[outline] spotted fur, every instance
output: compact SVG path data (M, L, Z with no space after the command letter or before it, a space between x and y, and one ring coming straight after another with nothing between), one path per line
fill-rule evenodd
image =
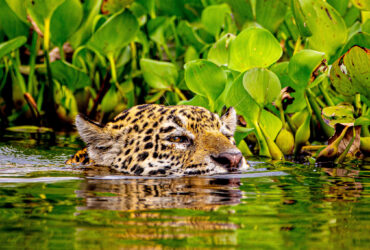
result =
M76 158L87 159L97 165L108 166L117 171L130 175L160 176L179 175L207 175L239 171L245 170L248 166L235 144L233 137L236 126L236 114L234 109L230 108L228 112L221 117L201 107L189 106L166 106L149 104L134 107L124 111L115 117L113 121L103 126L80 115L76 117L76 126L81 137L87 145L87 150L84 157L77 153L68 163L79 163Z

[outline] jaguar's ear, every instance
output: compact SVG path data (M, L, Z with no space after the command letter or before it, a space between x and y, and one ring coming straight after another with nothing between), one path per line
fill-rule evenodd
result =
M230 107L225 114L221 117L221 121L223 122L225 127L233 133L234 133L236 128L237 122L237 117L235 109L232 107Z
M98 123L91 120L85 116L84 116L80 114L76 116L75 124L79 133L80 136L84 142L88 145L95 145L104 144L111 140L111 136L104 132L103 127L102 125Z

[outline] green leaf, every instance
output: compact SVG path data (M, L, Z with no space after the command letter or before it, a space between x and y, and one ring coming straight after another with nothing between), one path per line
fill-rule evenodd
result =
M253 27L245 30L240 33L231 44L230 48L229 63L229 68L237 71L242 72L254 67L267 67L274 63L280 58L282 54L282 50L279 43L276 39L268 30L260 28Z
M163 62L144 58L140 60L140 66L143 73L144 80L148 83L150 87L157 89L166 89L176 84L178 79L178 72L176 67L174 64L167 62Z
M292 104L288 105L285 111L287 113L294 113L300 111L306 107L306 102L304 96L304 91L306 86L302 85L298 85L294 83L294 82L289 76L289 62L280 62L282 63L277 63L270 67L270 70L275 73L278 77L280 81L281 85L281 89L288 86L294 89L294 92L290 93L290 96L294 98L294 100Z
M256 1L256 21L260 24L265 28L272 32L275 32L279 27L284 20L285 15L287 8L287 1L281 1L283 0L278 1L274 0L266 0L262 1Z
M338 12L329 4L324 1L320 0L299 0L302 7L302 11L305 18L305 23L313 35L307 38L308 48L315 50L324 52L329 57L335 54L338 48L342 46L346 42L347 38L347 29L346 25L344 21Z
M0 0L0 27L4 32L9 39L12 39L19 36L28 36L29 30L28 25L21 20L16 14L8 5L5 1L6 0Z
M7 4L11 9L18 17L21 20L25 23L28 23L27 17L27 13L26 2L23 0L5 0Z
M353 124L355 120L353 116L354 111L353 106L349 105L338 105L336 106L332 106L326 107L322 109L322 117L326 123L332 127L333 127L338 123L347 123L345 124L351 123Z
M27 38L23 36L21 36L2 43L0 43L0 59L4 56L13 51L17 49L27 42Z
M344 54L355 45L365 48L370 48L370 34L365 32L358 32L350 38L347 42L345 46L344 45L340 51L339 50L336 57L333 58L336 59L337 59ZM369 18L369 22L370 24L370 20ZM334 59L333 62L331 63L334 63Z
M358 8L362 10L370 11L370 1L368 0L351 0L352 3Z
M169 29L170 21L170 19L166 17L162 16L161 16L154 19L149 20L148 24L147 25L148 32L150 39L156 42L157 43L162 45L166 43L165 31Z
M186 101L182 101L177 104L182 105L186 105L199 106L203 107L207 109L210 109L209 105L209 101L204 97L199 95L195 95L192 99Z
M275 139L282 128L282 123L280 119L276 116L270 112L266 111L267 110L262 109L260 117L259 124L263 129L264 130L271 140L275 140Z
M123 9L127 8L134 0L106 0L104 1L103 1L101 9L103 14L112 14L122 10Z
M346 13L348 6L349 0L327 0L327 2L331 5L339 12L341 16L344 16L345 12Z
M289 76L297 85L301 85L306 86L314 79L313 74L318 68L323 63L325 63L325 55L324 53L312 50L301 50L292 57L289 63Z
M229 61L229 51L231 42L235 39L235 35L231 34L227 34L222 37L215 43L213 45L210 49L207 56L207 59L212 62L215 63L220 66L223 65L227 65Z
M231 12L230 7L226 4L221 4L219 5L212 5L205 8L202 13L201 20L202 23L206 31L210 33L215 36L218 36L225 23L225 20L226 16L231 14Z
M60 5L66 0L26 0L26 5L29 13L30 13L32 17L38 17L34 19L36 20L41 20L50 19L53 13L59 5Z
M51 18L50 27L51 39L54 44L58 46L62 46L68 39L78 28L80 24L82 19L83 11L82 6L79 0L65 0L64 3L57 7ZM68 18L64 17L68 16Z
M362 125L363 126L370 126L370 117L366 116L362 116L358 118L357 118L354 123L354 126Z
M194 47L190 46L186 49L184 60L185 63L195 60L199 59L199 56L197 52Z
M226 0L225 2L229 4L232 10L235 20L239 27L244 27L242 26L246 23L245 22L254 20L254 17L252 4L253 0Z
M308 37L312 35L312 33L310 29L310 27L308 27L306 17L303 12L302 5L301 7L301 2L298 0L291 0L291 7L293 15L297 25L298 29L303 37Z
M370 50L365 48L355 46L346 53L346 54L339 58L332 66L330 73L330 78L332 83L338 92L346 96L351 96L357 93L359 93L369 99L370 97Z
M53 129L46 127L41 127L29 125L26 125L22 126L15 126L6 128L7 131L17 132L30 133L44 133L53 132Z
M177 32L185 44L193 46L197 51L200 51L204 48L205 44L202 40L196 33L187 21L181 20L177 28Z
M219 67L215 64L209 61L205 60L194 60L185 64L185 80L187 85L189 89L195 93L208 98L210 102L211 109L215 108L212 107L217 98L220 96L224 89L227 81L227 76L225 72Z
M83 44L89 39L92 34L93 30L93 26L95 17L100 13L101 0L91 0L89 1L85 1L83 5L83 20L81 25L77 31L70 37L69 42L71 43L72 47L76 49L78 47L82 44Z
M55 61L50 64L53 75L54 79L55 79L61 84L66 86L72 91L91 85L91 81L86 73L80 70L73 65L63 61L59 60Z
M114 85L112 85L102 100L101 105L101 110L106 113L108 113L112 112L119 103L120 99L119 92Z
M274 101L278 97L280 93L281 87L279 79L273 72L266 69L260 68L254 68L249 70L244 74L243 81L243 86L254 100L262 107Z
M244 118L247 119L247 123L251 125L252 122L257 122L260 108L253 98L250 95L244 87L243 84L244 72L238 76L230 87L226 95L225 102L228 107L234 107L238 114L243 115Z
M106 54L113 53L129 44L135 37L139 27L136 17L127 10L126 11L117 13L111 16L92 36L86 45L98 50L101 54Z

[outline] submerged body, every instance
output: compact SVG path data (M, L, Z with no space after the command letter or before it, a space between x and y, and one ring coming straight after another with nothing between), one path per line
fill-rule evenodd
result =
M235 145L233 135L235 131L237 119L235 111L232 107L225 115L221 117L201 107L189 106L165 106L153 104L136 106L124 111L115 117L113 121L103 126L80 116L76 117L76 126L81 137L87 145L87 148L76 153L67 163L92 163L97 165L108 166L122 173L132 175L160 176L181 175L208 175L240 171L246 170L248 166L245 159Z

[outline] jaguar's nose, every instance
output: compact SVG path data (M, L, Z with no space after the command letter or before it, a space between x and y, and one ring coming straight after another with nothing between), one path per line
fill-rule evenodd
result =
M226 168L230 170L236 170L241 162L243 157L241 152L226 152L216 155L212 156L212 159L219 164Z

